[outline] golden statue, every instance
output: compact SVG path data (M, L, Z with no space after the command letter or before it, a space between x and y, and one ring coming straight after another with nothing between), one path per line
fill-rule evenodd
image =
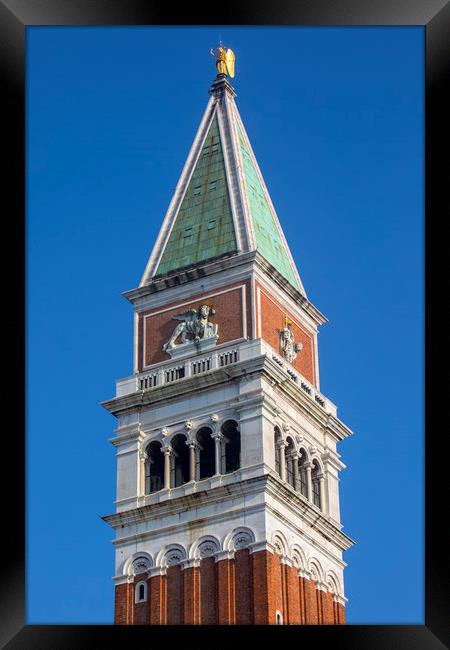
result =
M235 57L234 52L230 49L225 50L222 46L217 47L218 54L215 54L212 48L210 48L211 55L217 60L216 67L218 74L228 75L233 78L234 76L234 67Z

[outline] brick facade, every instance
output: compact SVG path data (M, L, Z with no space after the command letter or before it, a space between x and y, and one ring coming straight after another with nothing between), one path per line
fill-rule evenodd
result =
M292 364L295 369L314 385L316 385L315 350L313 333L295 317L272 295L257 283L256 283L258 318L257 336L262 338L278 352L280 348L280 333L285 326L286 318L292 323L291 328L294 334L296 343L301 343L303 347Z
M139 371L152 364L170 360L170 356L162 349L164 344L168 341L178 323L171 317L192 308L198 309L203 303L211 305L216 311L215 315L211 317L211 322L218 324L219 344L245 337L251 338L252 322L250 295L250 281L248 280L237 285L227 285L212 292L194 295L189 300L185 299L139 314L138 327L138 367Z
M199 566L193 566L183 569L179 565L168 567L166 575L153 576L147 580L147 601L135 603L135 586L142 578L137 577L134 583L117 585L115 592L115 624L129 625L162 624L177 625L181 624L228 625L276 624L277 611L282 615L283 624L293 625L345 624L345 608L334 600L333 594L318 589L313 581L298 576L298 569L282 562L279 555L264 551L249 553L248 548L236 551L233 559L222 559L216 562L214 557L202 559Z

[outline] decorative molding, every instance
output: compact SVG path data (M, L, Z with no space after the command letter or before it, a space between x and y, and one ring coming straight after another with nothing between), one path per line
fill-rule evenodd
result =
M201 542L198 546L197 550L201 559L215 555L220 551L220 547L217 541L211 538L212 539L207 539Z
M186 559L186 554L183 548L176 546L178 547L172 547L165 551L162 564L163 566L168 567L174 566L179 564Z
M181 569L184 570L192 568L196 568L200 567L200 562L202 561L198 558L190 558L188 559L182 560L180 563Z
M226 549L225 550L221 550L216 553L215 556L215 561L218 562L224 560L229 560L234 559L234 550L230 550Z
M271 543L266 540L261 540L263 541L254 542L250 544L248 546L250 554L262 551L267 551L272 553L276 552L274 547Z
M234 534L232 540L232 545L234 550L240 550L246 548L254 541L254 537L249 532L245 531L241 531Z
M149 577L151 578L159 576L165 576L167 573L167 568L168 567L159 565L154 567L149 571Z
M294 514L302 518L306 527L311 527L327 540L331 541L340 552L352 547L354 543L347 535L343 533L335 522L316 508L300 494L289 488L277 478L269 474L265 474L250 478L231 482L225 485L220 485L214 488L197 492L195 496L195 502L197 508L207 504L223 503L224 498L228 499L238 495L241 500L243 495L260 494L265 491L267 495L291 509ZM181 496L143 506L138 509L134 508L102 517L111 527L120 529L124 526L132 526L164 516L184 513L192 505L192 495ZM284 518L278 510L272 506L270 502L255 505L257 511L264 507L291 527L293 520ZM326 546L321 546L322 553L328 553ZM253 510L247 506L241 510L250 512ZM134 534L127 539L133 540L139 537ZM305 536L305 530L297 530ZM217 520L215 515L210 521ZM337 557L333 557L333 561L337 561Z

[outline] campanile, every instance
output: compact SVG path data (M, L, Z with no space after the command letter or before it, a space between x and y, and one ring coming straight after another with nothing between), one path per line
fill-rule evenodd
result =
M124 292L134 309L134 374L116 382L116 397L101 404L118 419L112 443L117 454L117 489L114 513L102 518L115 530L115 624L345 624L344 553L354 542L341 530L338 475L344 467L336 446L352 433L338 418L336 406L320 392L317 333L327 318L309 301L236 106L235 92L227 77L233 76L234 54L219 47L216 76L210 88L207 106L138 288Z

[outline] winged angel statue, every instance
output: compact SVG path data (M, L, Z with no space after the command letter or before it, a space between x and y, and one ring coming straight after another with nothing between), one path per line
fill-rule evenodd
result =
M187 343L187 335L193 336L194 343L198 344L200 340L212 338L217 338L218 325L213 323L209 322L209 317L215 314L215 310L207 304L203 304L197 309L192 308L183 313L173 315L171 319L181 321L176 327L169 340L164 344L163 349L166 352L174 348L176 339L181 335L181 344Z
M234 52L230 49L225 50L222 46L217 47L218 54L215 54L212 48L210 48L211 55L217 60L216 67L218 74L229 75L232 79L234 76L234 70L235 56Z

